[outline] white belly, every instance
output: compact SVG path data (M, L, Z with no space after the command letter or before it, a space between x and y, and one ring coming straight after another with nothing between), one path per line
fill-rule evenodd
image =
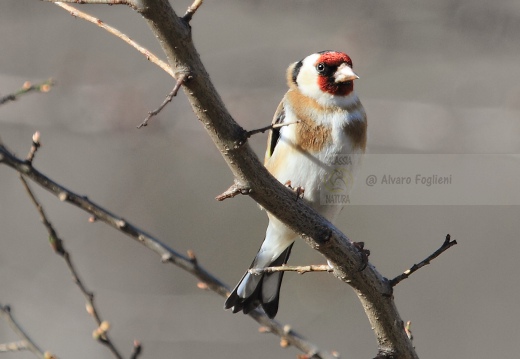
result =
M344 135L343 131L333 131L343 138L334 138L333 142L321 151L314 153L300 150L291 140L290 136L282 135L270 160L277 161L277 156L284 156L283 165L279 167L274 175L283 184L290 182L293 188L300 187L304 188L304 199L321 214L333 222L345 203L345 199L353 185L353 181L361 163L362 151L358 149L353 150L350 140ZM330 201L329 198L338 198L340 201Z

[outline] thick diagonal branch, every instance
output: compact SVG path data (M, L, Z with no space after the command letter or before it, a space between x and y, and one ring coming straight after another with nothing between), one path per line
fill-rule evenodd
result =
M358 269L363 266L363 256L347 237L338 230L328 221L313 210L303 201L294 201L294 193L286 188L268 173L247 143L241 146L236 146L244 137L245 130L236 123L227 110L212 83L191 40L191 28L188 23L176 15L167 0L142 0L142 7L137 9L145 18L159 41L171 66L178 72L190 73L193 77L185 84L184 89L196 115L203 124L217 147L224 157L233 174L242 187L251 188L250 197L300 235L314 248L322 253L333 267L336 276L353 287L361 301L376 336L381 357L417 358L415 351L404 330L404 326L391 295L392 289L387 280L370 264L362 273Z

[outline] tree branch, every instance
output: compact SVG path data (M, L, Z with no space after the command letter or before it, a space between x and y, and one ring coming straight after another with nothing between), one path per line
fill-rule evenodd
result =
M218 201L222 201L229 198L232 198L240 194L244 195L248 195L251 191L251 189L249 188L239 186L241 185L236 181L235 180L234 184L229 187L226 191L219 195L214 198Z
M12 352L19 351L28 350L28 347L26 342L22 340L20 341L0 344L0 353L5 352Z
M139 44L117 29L90 15L62 2L53 2L58 6L68 11L72 16L83 19L96 25L121 39L142 54L150 61L158 66L172 77L175 78L175 73L169 65L160 59L154 54ZM80 3L89 3L93 4L97 3L116 4L130 4L130 2L123 1L119 2L105 2L93 0L85 1L81 0L79 1L67 1L65 2Z
M4 318L15 333L20 337L27 347L28 351L29 350L37 356L43 359L46 353L43 352L38 346L25 332L12 316L11 310L10 306L0 304L0 316L4 317Z
M86 4L99 4L118 5L128 5L132 7L135 7L135 0L58 0L60 1L54 0L45 0L47 1L57 3L59 2L64 3Z
M94 336L98 341L107 346L114 356L119 359L123 359L123 357L115 346L113 342L108 335L108 328L104 329L107 325L101 318L94 302L94 293L88 290L80 278L77 270L73 264L70 253L64 248L62 240L58 237L57 233L45 214L42 206L37 199L26 181L20 173L19 177L32 202L36 208L45 227L49 235L49 241L54 251L64 259L75 283L83 294L87 301L87 311L95 320L98 326L95 332Z
M250 274L256 275L260 275L266 273L280 272L291 271L298 272L299 274L303 274L309 272L333 272L333 268L326 264L324 265L318 265L296 266L279 266L271 267L255 268L251 268L248 270Z
M421 268L429 264L432 260L436 258L441 254L453 246L457 244L456 240L451 241L451 237L450 234L447 234L445 240L439 249L438 249L433 253L418 264L414 264L412 267L390 281L390 286L394 287L403 280L407 278L412 274Z
M32 145L26 159L27 162L32 163L32 162L37 151L41 145L39 141L40 137L40 135L39 131L37 131L33 134L32 141Z
M137 126L137 130L148 125L148 121L154 116L158 115L166 106L177 94L180 88L187 78L189 76L186 74L181 74L177 80L176 84L172 90L168 95L161 105L156 109L152 111L149 112L147 117L145 119L141 124Z
M328 221L312 209L303 201L294 201L294 194L268 173L247 143L241 146L236 146L244 137L246 131L235 122L227 110L212 83L193 44L191 37L191 27L175 14L167 0L143 0L141 6L136 10L144 16L163 49L171 66L175 68L176 72L189 73L194 77L183 87L196 115L203 124L227 163L240 187L251 188L250 197L306 240L310 246L324 255L334 268L334 273L338 278L352 286L364 308L378 342L378 355L382 357L417 358L415 351L404 330L404 324L398 312L392 297L392 288L387 280L370 263L364 271L358 271L363 265L364 254L355 247L351 241Z
M33 85L30 82L26 81L23 85L21 89L11 94L4 96L0 98L0 105L4 104L11 101L15 101L17 99L22 95L32 92L39 92L44 93L49 92L52 87L56 84L53 79L49 79L39 84Z
M283 127L299 123L300 121L298 120L296 121L284 123L271 124L271 125L260 128L259 129L251 130L246 133L246 137L249 138L254 135L260 133L264 133L265 131Z
M189 6L185 14L182 18L185 22L189 23L195 13L202 4L203 2L203 0L194 0L194 1L191 6Z
M140 355L142 352L142 346L140 342L136 340L134 340L133 347L133 351L130 357L130 359L137 359Z
M101 207L88 199L73 192L49 178L37 170L30 164L11 153L4 145L0 143L0 162L12 168L38 184L63 201L72 204L90 214L96 219L105 223L130 237L156 253L164 263L171 263L195 276L209 289L225 298L229 295L229 287L219 279L210 273L195 260L193 254L185 256L174 250L159 240L140 229L131 223ZM255 310L248 314L262 326L269 328L270 332L284 338L292 345L311 357L327 359L334 359L337 357L319 348L305 339L299 334L293 331L286 333L282 324L269 318L263 311Z

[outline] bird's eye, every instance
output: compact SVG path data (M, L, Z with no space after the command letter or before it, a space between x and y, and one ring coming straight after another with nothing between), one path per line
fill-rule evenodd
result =
M326 69L326 67L324 63L320 63L316 65L316 70L321 74L325 73Z

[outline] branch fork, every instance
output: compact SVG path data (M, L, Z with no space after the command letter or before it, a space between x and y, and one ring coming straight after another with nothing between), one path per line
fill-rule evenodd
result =
M195 13L203 3L203 0L194 0L194 2L188 8L185 14L182 18L183 21L189 24L192 18Z
M302 121L298 120L293 122L283 123L271 124L267 126L260 128L244 132L243 136L240 140L236 141L234 148L236 149L239 148L245 144L250 137L259 133L265 133L266 131L275 129L299 123Z
M191 75L187 73L180 74L174 87L172 90L167 96L161 105L156 109L152 111L148 112L148 115L141 124L136 127L139 129L148 125L148 121L154 116L158 115L166 106L169 102L170 103L177 94L182 85L189 79Z

